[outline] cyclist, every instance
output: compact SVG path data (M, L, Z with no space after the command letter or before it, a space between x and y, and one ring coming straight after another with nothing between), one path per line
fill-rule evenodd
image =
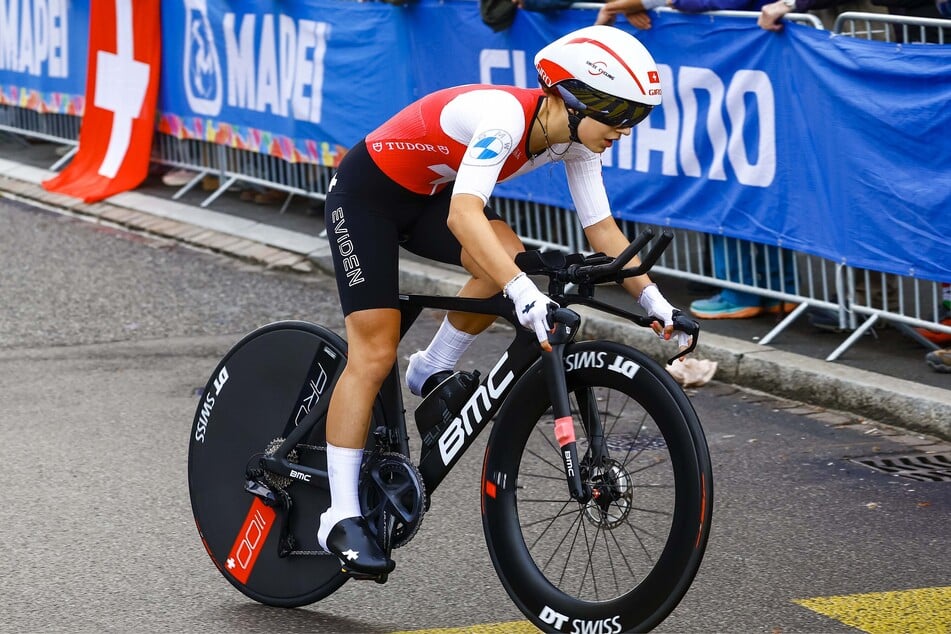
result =
M317 538L321 547L337 555L347 569L374 576L393 570L394 565L374 539L361 513L357 485L374 399L395 361L400 333L398 302L398 246L432 260L464 266L472 276L460 291L460 296L486 298L502 291L513 303L521 326L534 330L542 347L548 349L546 316L549 300L512 261L524 247L512 229L486 205L496 183L560 160L565 163L570 193L587 238L593 248L614 257L629 243L612 217L601 174L600 155L661 103L661 86L655 62L644 46L628 33L610 26L589 26L562 37L543 48L535 58L541 89L528 89L489 85L467 85L437 91L410 105L367 136L345 155L328 189L325 216L348 339L349 359L329 402L326 449L332 506L320 517ZM408 386L417 395L430 375L452 368L475 336L491 324L495 316L450 312L428 348L412 356L407 375ZM646 275L625 280L624 287L656 321L655 332L669 340L673 334L672 307ZM687 345L686 335L678 332L680 345Z

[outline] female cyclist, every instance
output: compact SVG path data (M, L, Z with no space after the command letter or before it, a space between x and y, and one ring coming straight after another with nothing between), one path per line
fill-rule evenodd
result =
M591 247L614 257L629 243L612 217L601 174L601 154L662 102L660 84L653 56L632 35L611 26L590 26L568 34L543 48L535 58L541 89L485 85L468 85L436 91L405 108L346 153L328 189L325 216L348 338L349 360L330 400L327 429L327 455L332 505L319 519L318 543L338 556L347 569L376 576L395 567L374 539L362 515L356 487L374 399L395 361L400 332L398 304L398 246L427 258L464 267L472 276L458 294L485 299L501 291L513 302L521 325L535 331L541 345L548 348L546 315L549 301L514 263L514 256L525 248L511 228L486 206L495 184L558 160L565 163L570 194ZM408 385L416 395L431 374L452 368L476 335L492 324L494 316L450 312L427 350L412 355L407 374ZM646 275L627 279L623 286L656 319L655 330L667 339L673 335L672 307Z

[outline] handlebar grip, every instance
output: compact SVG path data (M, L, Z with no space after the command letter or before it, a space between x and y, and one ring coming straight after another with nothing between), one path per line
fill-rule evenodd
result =
M674 329L685 333L691 337L691 343L687 348L671 358L667 362L669 366L676 360L691 353L696 347L698 342L700 329L699 322L693 319L679 309L675 309L673 315L673 321Z
M609 277L613 274L621 271L626 264L653 238L654 234L652 229L648 228L643 231L619 254L609 263L599 265L595 265L585 270L585 275L590 279L601 277Z
M617 280L619 282L627 278L642 275L652 268L673 239L673 233L669 230L665 229L657 241L638 266L633 268L624 270L619 273Z

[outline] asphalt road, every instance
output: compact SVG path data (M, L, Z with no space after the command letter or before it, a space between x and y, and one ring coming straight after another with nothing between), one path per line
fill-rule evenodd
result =
M186 478L187 441L200 387L232 343L258 325L284 318L309 319L342 330L333 282L324 276L269 272L220 256L0 201L0 458L4 467L4 519L0 524L0 631L387 632L502 624L498 631L515 631L523 619L504 593L485 551L479 514L478 481L482 458L477 444L442 485L416 538L396 554L397 570L386 585L352 581L320 603L292 611L259 606L234 590L216 570L202 548L191 517ZM951 628L951 550L947 549L951 482L920 482L875 472L849 458L951 451L951 446L933 439L715 383L689 392L707 431L715 473L714 522L706 559L687 597L658 632L848 632L856 629L795 603L808 598L940 587L937 600L921 601L901 619L930 628ZM482 336L464 363L484 369L506 345L510 331L500 326ZM438 323L434 315L415 326L400 351L404 358L427 340ZM862 619L881 617L882 604L856 599Z

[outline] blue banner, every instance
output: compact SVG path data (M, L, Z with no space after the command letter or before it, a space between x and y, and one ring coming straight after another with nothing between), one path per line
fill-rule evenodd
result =
M76 2L68 0L0 0L0 104L28 108L42 112L82 115L83 111L87 64L89 21L89 7L87 2Z
M759 29L752 19L662 12L653 16L653 29L634 32L657 60L664 90L663 106L603 155L605 179L616 215L623 218L721 234L791 248L856 266L943 281L951 279L951 57L951 46L909 45L860 40L792 24L779 34ZM480 23L475 2L422 3L413 16L413 79L422 94L452 84L480 82L537 86L532 60L537 50L556 37L593 22L591 11L571 10L546 14L519 12L511 30L496 34ZM496 187L497 195L572 207L564 179L545 170ZM438 34L452 32L435 47Z
M181 137L197 138L266 153L292 161L310 161L332 166L351 145L411 100L408 43L403 35L408 27L395 7L386 4L317 0L277 1L176 0L162 3L163 43L163 78L158 107L161 113L160 130Z
M951 46L899 44L861 40L791 24L778 34L759 29L752 19L662 12L653 15L653 28L634 32L657 59L664 92L663 106L603 155L605 180L617 217L714 233L787 247L855 266L943 281L951 280L951 106ZM163 69L158 108L160 132L274 155L288 160L333 165L357 141L412 100L439 88L471 82L537 86L532 57L549 40L593 22L593 11L518 12L512 28L496 34L482 22L474 0L421 0L404 6L335 0L171 0L162 3ZM85 79L89 5L78 0L0 0L0 101L44 111L81 113ZM560 165L497 186L497 195L568 207L572 205Z

